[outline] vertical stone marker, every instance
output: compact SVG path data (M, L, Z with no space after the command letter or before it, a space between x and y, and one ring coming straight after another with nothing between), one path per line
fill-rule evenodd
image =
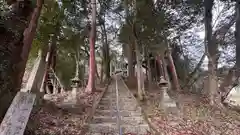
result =
M36 95L34 94L22 92L18 92L14 99L5 116L0 126L0 135L23 135L28 121L29 117L35 101L36 97Z

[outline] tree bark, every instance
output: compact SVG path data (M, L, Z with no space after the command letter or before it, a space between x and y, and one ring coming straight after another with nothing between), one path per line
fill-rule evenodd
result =
M148 73L147 71L148 75L148 86L150 90L152 86L152 68L150 63L151 59L148 54L147 64L148 66L147 65L148 69Z
M235 69L235 67L231 69L230 69L227 76L225 77L219 89L220 90L221 102L222 102L226 99L228 94L231 90L231 87L229 86L232 86L234 82L235 78L236 67Z
M103 73L101 79L101 80L105 80L105 81L109 79L110 77L110 59L109 50L109 46L107 36L105 25L105 20L101 18L98 19L101 20L103 24L102 24L101 28L102 32L101 38L103 46L102 48L103 56L102 64L104 65L102 65L103 69L102 71Z
M128 67L128 80L129 84L135 84L135 68L133 63L134 59L134 44L131 43L130 38L129 40L129 44L127 45L127 49L128 53L127 51ZM129 2L128 0L124 0L124 4L125 16L125 21L129 26L130 28L131 26L131 24L129 18L128 20L129 14L129 8L128 6Z
M142 79L142 72L141 74L142 71L140 58L141 56L138 46L138 45L135 41L135 48L136 54L137 68L137 84L138 88L137 86L138 92L138 94L139 100L143 100L143 93L142 82L143 84Z
M163 67L161 57L159 54L156 58L157 58L157 60L159 67L159 74L160 76L159 77L163 76L165 78Z
M128 78L129 82L134 82L135 73L135 69L133 63L133 54L134 56L132 44L130 45L129 43L128 48Z
M0 66L4 68L0 68L0 104L1 102L0 108L1 112L0 113L0 120L11 102L11 101L15 95L21 88L22 77L23 77L32 41L34 37L37 26L38 19L42 8L43 0L37 0L37 4L34 9L31 4L32 4L30 0L24 0L22 1L8 1L8 4L12 4L12 9L4 17L3 22L4 26L1 26L0 41L0 59L1 57Z
M101 62L101 66L100 77L100 83L103 83L104 75L104 60L102 58Z
M53 35L50 35L49 46L48 45L48 50L45 57L47 64L46 62L47 66L46 64L46 69L44 75L45 73L44 77L45 76L43 87L47 93L48 84L49 72L52 65L53 59L53 54L54 50L52 50L56 48L56 34Z
M189 74L186 80L186 84L182 86L182 89L186 88L190 88L191 85L193 81L199 70L202 65L205 58L206 54L204 53L201 58L200 60L193 71Z
M145 77L147 76L144 74L143 60L144 60L144 58L146 58L146 47L145 46L143 46L143 59L140 61L141 62L141 78L142 80L141 81L142 81L142 91L143 91L143 94L145 96L146 95L146 92L145 92ZM145 69L146 69L146 68ZM146 70L145 71L146 71Z
M108 80L110 77L110 59L109 50L109 46L108 42L106 29L105 26L105 22L102 27L103 36L104 40L103 47L104 52L103 50L104 62L104 70L105 76L104 80Z
M236 20L236 32L237 30L237 23L239 23L239 16L238 5L236 2L236 13L234 15L233 14L229 20L230 21L217 30L215 32L213 35L213 44L221 44L223 41L226 34L230 28L234 25L234 24ZM222 102L226 99L228 94L229 94L231 90L231 86L233 85L236 75L236 71L237 67L235 65L233 68L229 70L229 72L227 76L225 76L224 80L221 84L219 89L219 93L221 94L217 94L217 99L221 99L221 103ZM239 42L237 44L237 40L239 40L239 37L237 38L236 36L236 46ZM219 55L217 55L216 61L218 61ZM236 56L237 54L237 46L236 48ZM237 55L236 58L237 60ZM217 63L216 64L217 66Z
M165 80L168 82L168 87L171 87L170 82L170 81L167 69L167 64L165 63L167 63L164 57L162 59L162 63L165 75L164 73Z
M96 66L95 57L95 48L96 32L96 0L91 0L92 8L92 20L90 36L90 51L89 66L90 64L89 69L89 77L87 86L85 91L88 93L92 93L95 89L95 73L96 69L95 64Z
M207 88L209 92L209 96L210 104L212 104L212 105L216 103L215 100L216 95L218 86L217 75L216 77L217 63L217 55L218 51L217 44L213 44L212 37L212 12L213 4L214 0L204 0L205 16L205 51L208 57L208 73L209 71L208 78L208 86Z
M95 70L97 79L100 79L100 76L97 69L97 64L95 64Z
M212 40L213 40L213 44L221 44L221 43L224 39L225 36L229 29L233 26L236 21L236 17L237 15L236 13L230 17L229 22L220 27L219 29L214 32ZM217 96L221 96L221 99L222 101L225 100L224 98L229 91L230 90L229 87L232 83L233 85L234 76L236 75L233 75L235 71L235 67L231 69L228 74L224 79L224 80L221 84L220 88L219 89L221 94ZM195 74L197 70L201 65L203 61L203 57L204 57L203 55L200 61L193 72L190 74L190 78L196 78L194 72ZM193 82L186 85L185 86L187 87L193 83ZM216 60L217 61L219 57L219 55L218 54ZM188 79L186 80L190 80L192 79Z
M172 76L173 85L173 89L177 91L180 91L180 88L177 74L174 63L173 58L172 60L171 50L167 50L166 54L168 59L168 64L170 68Z
M235 79L239 78L240 74L240 1L236 1L236 23L235 27L236 31L235 30L236 47L236 65L230 70L228 74L224 79L224 80L220 87L221 99L222 102L226 99L231 90L231 86L233 85ZM226 29L229 27L224 28ZM231 22L233 22L232 20Z
M21 58L22 56L22 61L23 62L19 63L19 72L18 76L19 80L18 86L21 86L22 80L22 78L24 74L27 61L31 47L32 43L33 40L35 35L38 23L38 20L40 16L42 8L42 6L44 2L44 0L37 0L37 3L35 8L34 9L32 14L31 15L31 19L27 29L25 29L24 34L24 36L23 41L24 45L22 49L22 53Z
M235 25L236 29L236 33L235 35L236 41L236 70L237 68L236 73L236 77L239 78L240 74L240 1L238 0L237 0L236 5L236 14L237 12L236 21L236 27Z

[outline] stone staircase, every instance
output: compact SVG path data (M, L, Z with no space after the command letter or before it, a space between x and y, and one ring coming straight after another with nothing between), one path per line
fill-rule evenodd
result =
M121 81L120 77L116 77L116 78L115 82L114 80L110 85L108 89L105 93L98 106L96 110L92 120L89 125L88 133L85 135L119 135L119 130L117 124L117 115L116 94L116 81L118 86L119 92L119 105L120 125L122 133L123 134L130 133L138 135L145 135L150 131L148 125L145 121L141 113L141 109L136 100L130 92L124 85L122 79Z

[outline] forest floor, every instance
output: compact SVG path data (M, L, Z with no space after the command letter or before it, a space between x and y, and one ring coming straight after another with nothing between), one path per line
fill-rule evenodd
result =
M156 130L162 134L167 135L240 135L240 114L234 111L227 109L222 110L216 107L211 106L207 104L204 100L195 95L191 94L182 94L178 95L177 101L180 107L173 109L162 109L159 104L161 100L160 99L162 92L157 86L153 86L151 90L146 90L147 100L140 103L141 107L143 108L144 112L151 124ZM136 95L137 91L136 88L130 87L130 90Z
M28 124L27 131L26 129L25 135L81 135L81 133L84 128L85 123L86 119L89 115L90 111L92 110L93 102L94 101L100 97L101 93L104 89L103 87L97 87L97 92L92 93L94 94L87 94L81 91L84 91L84 88L80 89L79 93L77 93L77 100L69 98L70 96L71 98L71 91L67 92L63 94L57 94L55 95L53 94L45 96L45 103L31 114L30 121Z

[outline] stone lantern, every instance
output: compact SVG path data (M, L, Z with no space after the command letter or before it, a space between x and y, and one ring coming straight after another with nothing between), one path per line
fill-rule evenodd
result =
M72 84L71 85L72 88L79 88L80 86L80 79L76 76L72 79L71 80Z
M159 86L167 86L168 84L168 83L164 78L163 76L160 77Z
M80 85L80 79L76 76L71 80L72 84L71 86L72 88L72 95L74 99L76 99L77 93L79 89Z

